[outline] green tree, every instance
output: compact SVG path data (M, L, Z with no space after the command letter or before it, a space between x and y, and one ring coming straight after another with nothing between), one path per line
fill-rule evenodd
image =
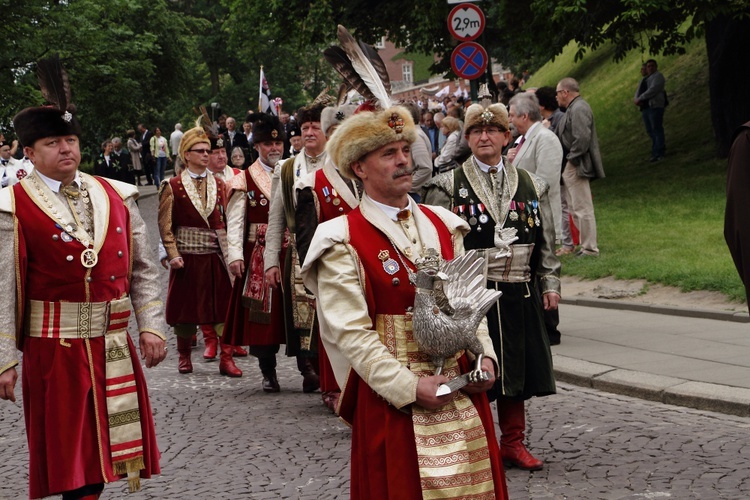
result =
M628 51L636 50L651 54L683 54L685 43L704 35L709 57L709 87L711 99L711 115L718 156L727 156L733 132L742 123L750 119L750 95L745 91L750 80L750 53L746 49L750 41L750 0L632 0L612 2L602 2L591 0L533 0L529 2L514 2L503 0L490 5L488 16L491 20L491 54L512 65L537 67L558 54L572 39L578 46L578 56L607 42L613 46L615 60L620 60Z
M12 9L6 8L10 43L0 55L0 80L7 82L0 104L0 123L7 130L15 113L24 107L43 103L36 84L34 61L58 53L69 74L73 95L84 130L84 144L94 150L102 139L120 134L140 121L155 123L166 119L167 101L184 98L191 89L189 82L190 59L182 52L191 45L186 21L181 15L170 12L166 0L73 0L65 1L18 0Z

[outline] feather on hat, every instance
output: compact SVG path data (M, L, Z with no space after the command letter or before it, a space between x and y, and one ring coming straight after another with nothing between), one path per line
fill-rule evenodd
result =
M20 142L25 146L32 146L37 140L47 137L74 135L80 137L81 133L81 126L75 116L76 109L72 102L68 75L63 67L58 55L37 62L37 75L41 92L47 104L40 107L30 107L23 110L14 117L13 124Z

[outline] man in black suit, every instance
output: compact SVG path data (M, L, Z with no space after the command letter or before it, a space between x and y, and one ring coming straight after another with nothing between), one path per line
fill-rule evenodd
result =
M138 133L140 134L140 139L142 146L141 155L144 169L147 180L147 185L153 185L153 174L155 162L150 147L150 140L154 133L150 131L140 122L137 126Z
M227 131L223 133L224 139L224 145L227 154L227 158L231 158L232 152L235 147L239 147L246 151L249 146L245 133L236 129L236 120L232 117L228 117L226 120Z

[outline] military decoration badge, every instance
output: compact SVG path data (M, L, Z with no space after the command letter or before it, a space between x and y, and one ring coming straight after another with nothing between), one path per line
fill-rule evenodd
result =
M468 196L468 189L463 185L461 185L458 192L460 198L467 198Z
M392 275L396 274L400 269L398 262L391 258L388 250L381 250L378 254L378 258L382 261L383 268L387 274Z

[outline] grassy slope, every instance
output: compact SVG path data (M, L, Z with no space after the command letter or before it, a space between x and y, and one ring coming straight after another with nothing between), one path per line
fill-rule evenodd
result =
M573 63L574 47L569 45L562 55L538 70L527 86L555 85L562 77L571 76L579 80L582 95L593 108L607 178L592 183L596 211L601 257L597 259L564 258L563 273L592 279L610 275L623 279L641 278L687 290L718 290L736 299L744 299L744 291L723 239L726 161L715 159L709 111L707 56L703 39L693 42L682 56L656 57L660 70L665 75L670 103L665 114L667 159L654 165L646 161L650 155L650 141L645 132L640 113L631 101L639 81L641 62L651 56L632 53L620 63L612 62L612 52L607 46L589 53L578 63Z

